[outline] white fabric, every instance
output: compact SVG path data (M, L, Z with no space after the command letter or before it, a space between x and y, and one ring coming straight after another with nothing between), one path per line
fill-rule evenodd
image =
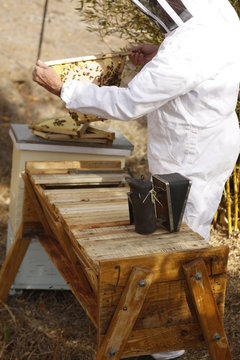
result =
M61 96L67 108L85 113L91 113L108 118L127 120L136 119L148 113L148 153L149 167L152 174L160 174L178 172L192 180L192 184L185 212L184 219L191 228L208 240L211 221L217 209L225 182L230 175L238 155L240 141L238 120L235 112L240 76L240 25L237 15L227 0L183 0L185 5L189 4L194 17L166 37L157 54L135 77L126 88L110 87L99 87L93 84L85 84L74 81L63 85Z
M184 350L180 350L180 351L167 352L163 352L156 354L152 354L153 359L160 360L165 360L176 359L174 358L179 357L183 355L184 354Z

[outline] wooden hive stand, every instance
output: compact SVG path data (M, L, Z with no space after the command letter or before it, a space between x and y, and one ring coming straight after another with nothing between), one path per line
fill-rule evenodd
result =
M127 196L128 187L121 186L123 174L117 162L80 162L27 163L23 177L25 185L25 192L22 223L0 271L0 299L5 302L17 272L27 250L33 234L37 236L41 244L68 284L76 298L84 309L97 329L98 341L96 360L113 360L163 351L194 348L208 346L210 357L214 360L227 360L232 358L223 325L228 250L226 246L212 247L184 224L179 232L171 233L162 228L150 235L139 235L129 223Z

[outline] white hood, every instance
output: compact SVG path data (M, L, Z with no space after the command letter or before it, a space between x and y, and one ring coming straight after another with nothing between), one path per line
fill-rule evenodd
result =
M137 7L159 26L159 27L164 33L168 33L176 29L181 26L189 20L194 17L205 19L210 18L214 19L215 16L228 20L229 16L228 11L232 17L232 11L231 6L228 0L131 0Z

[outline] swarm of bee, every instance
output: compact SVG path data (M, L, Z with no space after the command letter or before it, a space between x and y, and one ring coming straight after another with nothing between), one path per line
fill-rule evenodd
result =
M108 55L85 57L47 62L47 66L52 66L60 77L62 82L66 82L76 80L86 83L93 83L99 86L109 86L113 85L118 86L120 85L122 73L128 53L117 53ZM63 140L70 141L91 142L111 145L115 137L114 132L109 131L90 126L90 123L94 121L102 121L107 119L98 117L94 115L80 113L69 111L70 116L62 118L52 119L45 120L37 124L33 124L29 126L32 130L34 134L43 138L50 140Z
M52 66L60 77L62 82L66 82L74 80L78 80L84 83L93 83L99 86L110 86L112 85L119 86L121 82L121 77L123 69L126 59L127 53L117 53L105 55L86 57L71 59L62 60L54 62L47 62L47 66ZM70 115L78 125L84 122L88 121L105 120L105 119L92 115L73 112L69 111Z

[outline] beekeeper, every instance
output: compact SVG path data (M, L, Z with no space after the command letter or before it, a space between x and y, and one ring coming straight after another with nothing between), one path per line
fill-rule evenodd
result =
M33 72L33 80L61 98L69 109L81 112L94 114L102 117L127 121L148 115L148 153L149 169L152 174L160 174L177 172L191 179L192 184L183 220L195 231L209 241L210 225L220 202L224 184L230 175L239 154L240 135L238 121L235 110L239 88L240 74L240 22L233 8L227 0L132 0L141 10L153 20L166 35L164 40L159 48L153 45L140 45L132 49L132 62L144 65L142 69L125 88L99 86L92 84L84 84L78 81L73 81L63 84L52 68L39 61ZM155 354L155 359L172 359L181 354L181 352Z

